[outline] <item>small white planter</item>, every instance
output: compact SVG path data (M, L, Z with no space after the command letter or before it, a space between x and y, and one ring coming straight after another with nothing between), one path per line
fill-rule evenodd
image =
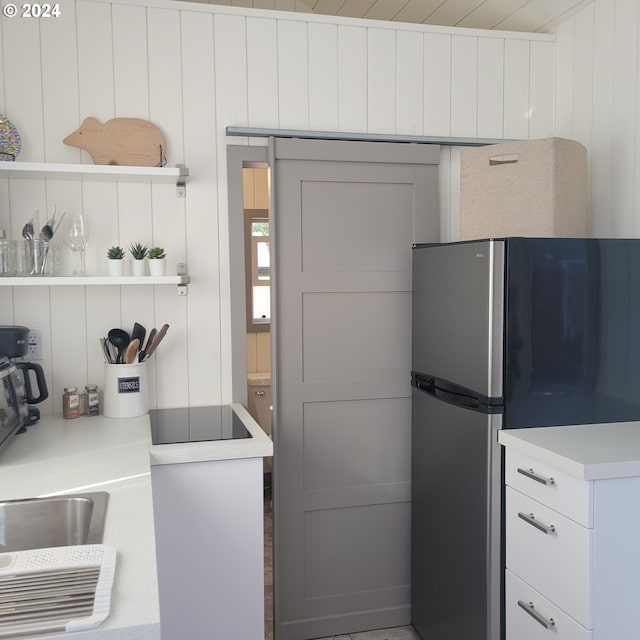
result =
M149 259L149 270L151 276L164 276L166 273L166 258L161 259Z
M108 272L110 276L123 276L125 271L125 265L126 261L123 257L122 259L107 259Z
M132 276L146 276L146 259L133 259L131 262L131 270Z

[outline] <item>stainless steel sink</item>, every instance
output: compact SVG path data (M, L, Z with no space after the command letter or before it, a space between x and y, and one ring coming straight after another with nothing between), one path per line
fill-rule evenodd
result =
M50 547L102 543L107 506L109 496L108 492L91 492L40 498L0 501L0 552Z

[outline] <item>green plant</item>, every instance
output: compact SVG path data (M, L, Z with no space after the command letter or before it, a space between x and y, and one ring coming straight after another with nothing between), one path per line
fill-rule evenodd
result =
M107 255L108 259L115 260L119 260L125 258L125 253L124 249L118 246L113 246L107 250Z
M163 248L159 247L152 247L148 252L148 258L151 259L163 259L167 256Z
M129 250L132 256L136 260L143 260L147 256L148 252L148 247L138 242L131 245L130 246Z

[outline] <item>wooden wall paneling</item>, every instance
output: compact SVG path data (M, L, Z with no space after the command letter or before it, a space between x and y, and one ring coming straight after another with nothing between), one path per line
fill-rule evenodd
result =
M47 52L42 57L42 79L44 134L44 160L48 162L65 162L76 163L80 161L80 149L63 144L63 138L76 128L79 120L77 43L76 36L77 31L74 7L76 3L72 0L61 0L60 5L60 18L39 20L41 26L40 33L42 50Z
M446 136L451 135L451 55L452 39L450 35L431 33L424 33L424 97L423 101L424 115L424 122L423 129L425 135Z
M477 36L452 36L451 70L451 135L457 137L475 137L477 133L477 91L478 87L477 64Z
M278 73L279 126L283 128L304 129L309 128L309 93L308 46L307 23L288 20L277 20Z
M311 130L338 130L339 126L338 109L338 71L337 48L337 25L312 22L308 26L309 62L309 125Z
M528 40L506 40L505 45L505 79L504 102L504 134L505 138L525 139L529 138L529 97L530 57Z
M185 161L194 175L201 177L188 181L185 205L185 225L186 259L192 278L186 303L188 324L186 329L188 361L189 402L196 405L221 403L220 330L219 262L218 231L218 186L216 175L218 169L214 64L214 16L183 11L181 20L182 36L182 75L184 122L184 147Z
M613 233L617 237L631 237L634 231L635 179L636 123L638 32L638 3L634 0L618 0L616 4L614 63L615 67L614 86L613 140L615 145L612 170L613 179L612 200L614 219Z
M86 384L88 373L88 338L86 320L86 306L85 287L77 286L49 286L51 321L51 357L52 367L50 393L52 397L53 413L62 414L62 404L61 400L64 387L77 386L81 388ZM99 336L92 336L90 342L95 343Z
M367 125L367 30L362 27L338 25L338 86L339 130L349 132L366 131Z
M388 88L395 87L396 75L396 57L395 30L369 27L367 33L368 55L368 73L367 77L368 85L367 118L368 129L369 133L395 133L396 118L395 113L395 94Z
M613 140L613 102L615 27L615 6L609 3L597 2L594 6L594 57L593 81L594 87L591 162L591 232L595 237L611 235L613 230L612 192ZM562 39L559 33L558 42Z
M219 160L226 158L226 145L225 127L229 125L246 125L248 120L247 87L247 63L245 19L241 16L216 14L214 18L214 40L216 115L216 129L217 183L222 186L218 191L218 237L219 271L220 332L221 402L228 402L232 401L232 366L230 314L230 286L229 231L227 211L228 203L226 162ZM243 144L241 137L233 144Z
M187 297L177 297L177 288L157 286L153 288L155 323L158 329L165 323L170 324L171 336L167 336L161 347L162 351L156 352L156 386L158 402L164 407L183 406L189 403L188 348L187 336L188 330ZM176 198L174 184L153 184L152 189L154 243L164 247L167 252L167 273L176 273L176 262L186 262L184 199ZM208 245L208 238L203 237L193 242L194 248L200 244Z
M119 117L133 117L149 119L149 90L148 85L149 71L148 67L147 20L147 10L144 6L112 4L112 33L113 42L112 47L114 74L115 115Z
M555 88L556 98L555 102L556 116L556 122L555 131L557 136L569 138L573 137L573 125L572 121L573 107L574 63L574 19L570 18L558 25L556 31L557 37L556 50L557 62L556 67Z
M247 373L255 373L258 371L257 366L257 339L258 333L247 333Z
M396 35L396 87L395 91L396 107L396 133L400 134L423 135L424 117L423 103L424 97L424 72L423 68L424 56L424 36L419 32L399 30Z
M449 226L450 224L451 241L456 241L460 239L460 161L461 147L451 147L450 165L451 181L451 195L449 215L450 217Z
M125 209L121 218L119 207L120 192L118 183L114 182L97 180L82 180L82 200L80 206L74 207L67 204L67 215L68 219L75 213L81 212L85 214L88 223L90 236L85 258L87 274L92 275L106 275L108 271L106 253L108 248L125 242L120 237L121 225L129 225L132 230L136 229L135 222L139 213L137 209L129 204L130 199L126 196L127 188L124 184L122 198ZM67 267L66 273L70 273L71 265L71 251L67 249L65 260ZM59 232L64 234L68 221L65 217ZM138 234L132 231L131 236Z
M529 108L530 115L529 122L529 137L533 139L550 137L554 135L555 127L555 83L550 81L550 73L554 71L555 53L555 42L530 41L530 75Z
M478 38L478 136L485 138L504 138L504 109L505 79L504 75L505 63L505 42L503 38Z
M440 161L438 177L439 185L439 209L440 215L439 219L440 237L440 242L451 242L451 146L441 146L440 153Z
M271 372L271 337L269 332L262 332L256 334L257 349L256 370L260 373Z
M111 5L106 3L86 3L78 2L76 7L79 95L79 111L80 121L87 117L95 117L102 122L114 117L115 111L112 22L112 12ZM86 151L81 151L83 162L93 163Z
M575 40L574 53L574 95L572 120L573 118L573 137L587 147L587 193L591 192L591 166L593 99L593 82L594 22L594 6L590 5L574 16L574 36ZM588 229L591 230L591 206L588 198Z
M72 257L71 252L64 242L69 219L73 213L83 211L82 183L79 181L47 178L44 183L46 202L40 213L40 224L44 225L47 220L51 218L55 208L56 222L59 226L56 233L51 243L57 253L58 275L69 275L72 271ZM93 255L90 247L86 253L90 261Z
M85 287L87 339L86 345L87 353L87 379L85 383L93 383L102 388L104 380L104 359L102 349L100 345L100 338L106 338L110 329L121 327L122 323L120 292L121 287L117 285L92 286Z
M277 24L275 20L271 19L248 17L246 26L247 30L247 61L248 125L254 127L264 127L277 126L278 118L278 71L277 48Z
M184 155L183 143L182 80L181 45L180 12L170 9L156 9L149 7L147 13L149 120L162 130L167 148L165 154L168 166L174 166L178 163L183 163Z
M21 136L21 151L18 158L22 161L44 161L44 128L41 56L38 19L8 18L2 16L2 45L4 62L4 86L5 114L13 123Z
M152 357L155 361L156 373L156 380L155 384L157 395L156 402L159 407L168 407L185 406L190 403L188 349L187 297L179 297L175 288L166 286L154 286L156 325L158 329L165 323L171 325L167 335ZM194 374L207 377L209 365ZM216 362L208 362L215 367Z

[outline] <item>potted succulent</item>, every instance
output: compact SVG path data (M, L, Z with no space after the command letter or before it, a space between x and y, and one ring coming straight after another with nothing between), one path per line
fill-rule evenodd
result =
M124 275L125 261L125 253L124 249L118 246L113 246L107 250L108 265L109 275L116 276L120 276Z
M166 269L166 254L163 248L156 246L149 249L148 253L150 274L153 276L161 276L165 275Z
M130 245L129 250L133 259L132 263L132 276L145 276L145 258L148 253L148 247L138 242Z

